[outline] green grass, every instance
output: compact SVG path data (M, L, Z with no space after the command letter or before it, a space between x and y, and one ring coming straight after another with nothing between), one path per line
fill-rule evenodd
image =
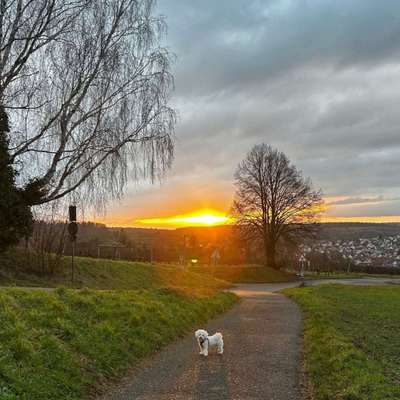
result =
M0 256L0 286L23 286L56 287L60 286L80 288L84 287L96 289L153 289L166 287L192 294L211 294L217 290L226 288L229 284L220 280L214 279L179 266L122 261L115 261L103 259L96 259L79 257L75 258L75 278L74 285L71 284L71 262L69 257L62 259L61 267L56 270L53 275L46 274L42 275L35 272L26 267L26 258L23 252L11 251Z
M74 287L84 287L102 289L130 289L167 287L184 288L190 291L209 287L220 289L227 286L226 282L233 283L268 283L292 281L296 279L295 275L287 272L262 266L246 265L223 265L215 267L205 266L185 267L167 264L156 264L77 257L75 261L76 267ZM23 251L17 252L16 250L0 255L0 286L33 286L46 287L71 286L71 261L69 257L61 259L61 266L51 275L47 274L41 275L27 267L26 257ZM210 280L210 276L215 278Z
M39 286L35 290L28 288L0 288L0 400L71 400L89 398L106 388L139 361L214 316L227 310L237 300L233 294L220 291L231 284L175 266L82 258L77 258L74 288L84 288L80 291L58 286L70 286L70 259L66 257L52 275L42 275L33 270L23 252L11 251L0 256L0 286Z
M6 288L0 290L0 400L44 400L81 399L92 395L112 380L120 376L134 363L163 347L194 326L213 316L226 310L235 302L235 295L228 293L220 293L205 297L187 297L168 289L109 291L59 289L51 291Z
M305 272L305 279L316 279L314 280L323 279L346 279L369 278L400 278L400 275L380 274L371 274L355 272L345 273L347 272L323 272L319 273L313 272Z
M323 279L346 279L361 278L366 277L366 274L357 273L335 272L323 272L319 273L313 272L306 272L305 274L305 278L308 279L316 280Z
M233 283L265 283L284 282L296 280L295 275L281 270L277 270L263 266L241 265L225 265L214 267L206 266L190 267L190 271L203 274L211 275L212 277Z
M373 286L369 287L336 285L319 286L285 290L284 293L291 297L301 305L305 318L304 337L305 345L305 365L313 386L315 400L391 400L400 399L400 288L393 286Z

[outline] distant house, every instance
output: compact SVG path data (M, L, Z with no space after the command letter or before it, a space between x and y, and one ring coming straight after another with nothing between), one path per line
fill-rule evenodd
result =
M365 266L369 265L380 266L393 266L400 267L400 235L386 237L378 236L371 238L362 238L358 240L338 240L334 242L321 240L316 242L312 247L307 249L306 254L312 251L330 256L339 253L345 257L353 260L354 264Z

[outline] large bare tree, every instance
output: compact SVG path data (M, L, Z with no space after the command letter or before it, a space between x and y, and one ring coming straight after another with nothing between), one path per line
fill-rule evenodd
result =
M169 97L174 84L170 70L171 54L160 45L166 27L162 18L154 16L154 0L0 0L0 101L8 111L11 123L10 150L12 161L20 173L20 185L41 190L39 196L33 196L32 204L41 204L56 200L73 193L94 204L121 195L129 176L138 179L159 177L171 164L173 153L173 132L176 118L174 110L169 106Z
M282 239L293 240L297 237L311 232L317 219L322 201L320 192L313 189L309 179L305 179L302 175L283 153L264 143L253 147L246 157L239 165L235 174L235 181L236 191L232 209L237 224L248 240L261 240L264 248L266 264L277 269L277 246Z

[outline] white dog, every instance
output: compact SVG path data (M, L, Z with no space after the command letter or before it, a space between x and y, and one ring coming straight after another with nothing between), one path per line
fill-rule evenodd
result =
M223 354L223 349L224 345L223 338L222 334L218 332L211 336L210 337L206 330L200 329L195 332L195 336L197 340L200 350L200 355L208 356L209 348L216 347L218 354Z

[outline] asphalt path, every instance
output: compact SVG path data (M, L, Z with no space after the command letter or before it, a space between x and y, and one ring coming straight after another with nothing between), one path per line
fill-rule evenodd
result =
M274 292L283 288L297 285L293 284L258 285L239 285L233 289L242 299L233 309L204 326L211 334L218 330L224 334L225 350L223 355L211 354L207 357L200 356L193 334L178 340L163 351L127 376L117 389L101 399L125 400L129 399L146 400L189 400L196 399L213 400L236 399L245 400L249 399L292 400L301 399L301 316L297 305L282 295Z
M202 327L211 332L220 331L224 334L225 350L223 355L211 354L207 357L200 356L193 334L177 340L155 356L141 364L125 377L119 386L100 400L226 400L299 400L305 398L305 389L303 385L301 350L302 350L302 323L300 311L296 304L281 294L276 292L285 288L298 286L299 282L270 284L238 284L232 290L242 299L233 309ZM400 279L362 278L360 279L343 279L309 280L304 284L311 285L334 283L359 285L400 284Z

